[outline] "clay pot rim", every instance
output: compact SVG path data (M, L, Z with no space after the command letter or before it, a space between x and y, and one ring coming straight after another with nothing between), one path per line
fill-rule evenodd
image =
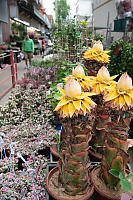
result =
M50 150L55 157L59 158L59 154L55 151L54 150L51 144L50 149Z
M49 180L55 172L59 170L59 169L60 168L56 167L52 169L48 174L46 178L46 187L49 194L57 200L68 200L70 199L66 198L65 199L61 197L58 197L54 192L50 190L49 184ZM81 197L77 199L72 199L75 200L87 200L93 195L94 191L94 186L92 186L91 191L88 193L90 194L88 194L82 198Z
M102 154L101 156L97 153L95 153L89 149L88 152L93 156L100 160L102 159Z
M95 168L91 171L90 176L92 183L93 184L96 191L104 198L104 197L109 199L110 200L121 200L118 198L114 198L105 193L99 189L99 188L95 183L92 177L93 177L93 174L96 169L100 168L100 166L99 166Z

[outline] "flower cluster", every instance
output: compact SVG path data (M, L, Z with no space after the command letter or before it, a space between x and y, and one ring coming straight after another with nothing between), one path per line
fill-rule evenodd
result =
M6 173L1 173L0 176L0 197L6 200L10 198L10 199L15 200L17 199L30 200L34 199L35 197L42 200L46 199L45 182L46 172L46 168L47 162L46 158L40 155L41 156L36 156L33 158L28 159L25 165L23 166L25 167L23 171L21 171L17 170L15 173L9 172L5 174ZM7 160L4 159L3 162L5 161L7 165ZM30 166L31 168L28 167Z
M21 123L26 120L32 121L32 123L36 124L41 124L45 122L46 120L46 95L45 92L46 92L43 86L41 86L37 89L31 89L30 87L26 90L21 90L21 88L16 88L13 93L8 102L8 104L2 107L0 107L0 120L1 125L6 125L10 124L17 125ZM47 113L51 113L49 112L47 112Z

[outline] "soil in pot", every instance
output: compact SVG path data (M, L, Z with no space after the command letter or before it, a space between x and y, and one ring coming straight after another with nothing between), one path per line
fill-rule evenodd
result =
M71 196L65 193L65 189L62 186L58 181L59 171L58 172L58 167L56 167L52 169L48 175L46 179L46 186L49 193L54 199L61 200L89 200L89 198L93 195L94 189L94 188L91 183L89 179L88 183L89 182L90 184L88 186L87 190L88 192L86 194L82 195Z
M119 190L117 190L109 189L106 185L103 180L100 179L99 175L100 171L100 167L96 167L98 168L94 168L91 173L91 179L96 191L95 196L95 200L120 200L121 198L122 193L125 193L124 189L123 191L121 187ZM133 197L133 179L132 182L132 191L130 191L126 192L128 195Z

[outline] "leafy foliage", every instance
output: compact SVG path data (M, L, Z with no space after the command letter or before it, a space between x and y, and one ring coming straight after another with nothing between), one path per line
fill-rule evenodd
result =
M112 75L116 74L120 74L120 75L126 71L127 71L129 75L133 78L133 66L132 68L133 64L133 44L131 43L126 43L122 40L116 40L118 41L114 41L111 46L110 50L111 50L109 54L110 54L111 57L110 60L109 68L110 72Z
M103 41L105 38L106 37L102 34L98 33L94 36L94 40L99 41L97 40Z
M67 21L59 26L53 26L52 30L51 31L51 36L53 39L54 47L54 51L57 52L63 53L67 53L67 56L66 56L70 61L74 62L78 60L81 61L82 57L82 52L87 49L88 40L91 39L91 33L92 33L84 23L75 24L75 19L68 19Z
M132 179L133 181L133 173L131 173L126 176L125 176L123 172L120 172L115 169L113 169L109 170L110 173L117 178L120 179L120 184L123 190L126 191L132 190L132 187L131 182L128 181L128 179Z
M68 5L66 0L57 0L57 2L55 4L55 9L56 13L57 17L56 15L57 19L56 19L59 26L63 21L63 20L67 20L66 19L69 14L70 6Z

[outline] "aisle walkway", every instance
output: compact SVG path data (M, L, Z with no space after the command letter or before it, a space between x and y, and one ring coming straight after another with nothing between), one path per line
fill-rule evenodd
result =
M18 64L18 80L21 80L24 75L24 74L26 71L26 69L24 69L25 64L24 60L19 63ZM13 90L10 90L9 92L0 99L0 105L2 105L2 106L6 104L10 95L11 95L11 91ZM11 80L10 80L8 81L7 81L5 85L2 85L0 89L0 93L10 86L11 82ZM2 78L0 78L0 79L4 79L3 75L4 77L5 75L5 79L8 75L7 73L10 73L8 69L8 72L4 73L1 73L0 76L2 76ZM40 60L41 62L42 58L42 57L38 55L36 55L35 57L34 55L34 60L38 60L38 61Z

